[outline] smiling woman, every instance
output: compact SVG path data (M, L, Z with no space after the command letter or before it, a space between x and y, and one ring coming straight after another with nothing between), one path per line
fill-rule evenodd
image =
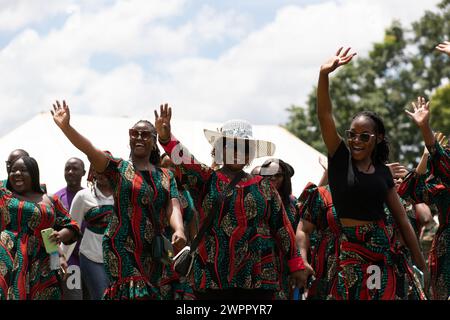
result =
M260 300L271 300L276 292L280 290L288 273L294 286L304 286L311 270L306 270L295 243L295 234L279 194L269 180L262 177L248 174L242 170L256 157L272 156L275 151L275 145L268 141L253 139L251 124L243 120L231 120L224 123L220 130L214 131L205 129L204 134L213 149L215 163L220 164L220 168L216 170L198 162L189 152L171 133L171 125L172 109L166 104L160 106L160 113L155 112L155 123L160 143L180 169L182 183L190 191L200 215L201 235L193 241L194 252L193 267L194 288L198 299L205 300L253 299ZM281 265L279 258L280 254L285 257L286 264ZM283 268L290 270L282 272Z
M55 196L49 196L42 191L39 181L39 170L37 162L29 156L22 156L12 162L5 193L9 195L1 210L8 213L9 222L2 227L1 240L3 247L7 249L9 255L0 255L1 259L10 257L15 262L15 266L8 281L2 284L7 288L7 295L3 298L16 300L35 299L61 299L60 276L57 270L50 269L50 259L45 249L40 232L47 228L52 228L56 231L52 234L53 241L70 244L76 240L80 235L79 227L69 216L59 198ZM0 264L7 263L0 260Z
M106 177L113 191L114 205L109 224L104 234L103 249L105 267L110 283L104 294L104 299L121 299L125 300L144 299L153 299L158 300L166 298L161 281L168 271L168 267L158 261L153 255L152 246L157 236L163 232L163 228L169 225L173 228L172 243L176 248L180 249L185 246L186 241L177 190L173 174L168 170L160 167L160 160L155 127L148 121L142 120L135 124L129 131L129 140L131 152L129 160L114 157L108 153L100 151L92 145L90 141L76 131L70 124L70 111L64 100L62 105L57 101L51 112L55 123L62 131L74 146L86 154L94 170Z
M332 106L329 91L329 74L352 60L356 53L350 53L350 48L344 51L341 47L335 55L321 66L317 94L317 110L322 136L328 151L329 159L329 183L336 211L342 227L340 238L341 243L339 259L340 269L337 286L337 299L353 300L366 299L396 299L396 280L393 262L395 260L391 246L391 240L386 228L384 206L386 204L392 214L417 266L427 275L425 261L419 247L418 242L394 187L392 175L385 164L389 155L383 120L373 112L367 111L359 113L353 117L350 129L347 133L348 147L337 131L332 112ZM379 265L384 280L383 284L374 288L368 285L371 267L375 264ZM419 298L425 298L422 292Z

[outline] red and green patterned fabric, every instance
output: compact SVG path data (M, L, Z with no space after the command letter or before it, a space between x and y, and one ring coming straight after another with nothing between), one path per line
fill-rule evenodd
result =
M347 300L394 300L396 293L396 287L394 267L394 262L391 250L391 238L383 221L382 220L365 225L352 227L342 226L342 231L340 241L340 249L338 278L336 291L338 299Z
M382 219L378 221L361 226L349 227L343 225L340 241L340 249L338 279L335 290L337 299L350 300L389 300L402 299L425 300L425 295L417 277L414 272L410 263L404 253L394 247L392 228L386 225Z
M430 160L427 164L427 168L428 170L427 175L436 176L440 178L444 184L448 187L450 184L450 146L448 145L444 148L436 141L432 149L435 149L430 151Z
M312 183L308 183L299 198L300 214L301 219L315 225L314 246L310 247L311 265L315 273L316 280L312 284L311 288L308 291L308 299L315 300L320 300L333 299L331 289L336 284L339 253L340 224L333 204L330 190L328 185L318 187Z
M434 205L438 209L439 227L435 235L429 257L429 263L431 279L431 286L433 294L433 299L440 300L447 300L450 296L450 188L448 183L450 173L448 170L448 150L445 150L436 142L434 153L430 153L430 158L427 164L427 173L424 175L419 175L415 173L410 174L403 182L399 189L399 193L401 197L414 203L425 203L428 205Z
M189 226L192 222L197 222L193 219L198 220L198 212L195 207L194 201L188 190L184 189L184 186L183 189L179 191L180 200L180 204L182 211L184 225L185 231Z
M113 157L105 153L109 159L109 163L104 173L108 178L114 192L114 210L103 239L103 252L106 271L111 282L110 286L105 293L104 299L161 299L165 296L161 289L164 284L160 281L167 278L167 268L161 264L153 261L151 255L151 243L155 234L152 216L159 219L161 229L169 225L166 216L166 208L171 198L178 198L178 193L173 175L168 169L156 168L151 173L147 172L150 183L148 183L141 172L137 172L131 162Z
M426 300L425 294L418 278L414 271L412 256L410 251L400 240L400 231L390 211L386 205L385 209L386 215L386 228L391 239L392 252L394 263L394 272L396 276L396 295L395 299L400 300ZM399 199L404 208L408 219L416 235L418 242L420 234L417 223L416 214L414 207L411 203L401 198Z
M304 268L300 253L296 248L294 231L286 213L279 194L267 179L250 175L241 180L230 193L217 214L210 229L199 244L194 262L194 290L240 288L249 289L280 290L280 252L289 258L288 264L291 272L300 270ZM200 224L217 206L219 195L230 182L229 178L220 172L198 162L173 136L171 141L163 147L176 165L180 165L182 173L182 184L186 186L194 199L195 207L199 210Z
M24 201L11 196L2 207L2 231L0 237L1 246L0 253L1 260L0 265L8 265L10 261L14 261L14 268L3 277L2 290L3 294L7 291L6 299L15 300L23 300L30 299L37 300L60 299L62 294L58 272L50 270L49 257L45 250L40 231L51 227L58 231L64 228L72 229L76 235L74 241L79 237L80 232L76 222L72 220L58 197L52 197L52 205Z
M280 250L280 256L279 258L281 262L281 271L280 275L281 279L281 290L277 291L275 295L275 300L286 300L291 298L292 294L292 289L290 285L289 280L290 271L288 265L288 257L286 256ZM286 212L289 220L293 228L295 233L300 220L299 215L298 204L298 200L294 195L290 195L289 200L290 200L289 204L285 205Z
M104 234L109 223L110 217L114 209L114 205L103 205L97 206L91 208L85 213L84 218L86 224L86 228L94 233L99 234Z

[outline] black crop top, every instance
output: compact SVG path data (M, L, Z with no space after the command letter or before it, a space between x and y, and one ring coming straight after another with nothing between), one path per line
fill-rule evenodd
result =
M354 178L348 174L350 151L342 140L333 157L328 157L328 169L329 183L334 204L339 218L349 218L358 220L375 221L385 217L384 206L385 201L388 190L394 187L394 181L389 168L383 164L375 164L375 172L372 174L366 174L358 171L357 167L352 163Z

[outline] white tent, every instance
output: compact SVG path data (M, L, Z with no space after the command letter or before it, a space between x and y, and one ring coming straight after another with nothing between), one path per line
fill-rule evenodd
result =
M27 150L37 161L40 169L41 183L46 183L49 192L53 193L65 186L64 173L65 161L71 157L78 157L85 161L87 170L88 166L87 158L68 141L58 127L54 124L50 112L38 114L30 120L4 136L0 138L0 159L6 160L11 151L19 148ZM318 183L323 172L318 160L323 155L281 127L273 125L253 125L253 137L276 143L276 151L274 157L283 159L294 167L295 173L292 181L294 195L298 196L308 181ZM110 151L114 156L128 159L129 151L128 129L140 119L123 117L103 117L72 114L71 118L72 126L89 139L97 148ZM174 134L190 151L200 161L207 164L211 163L211 148L203 134L203 128L214 130L220 127L222 123L215 123L196 121L188 121L172 119L172 130ZM0 177L6 179L6 168L3 164L0 168ZM249 169L261 164L266 158L261 158L254 161ZM86 185L84 180L82 185Z

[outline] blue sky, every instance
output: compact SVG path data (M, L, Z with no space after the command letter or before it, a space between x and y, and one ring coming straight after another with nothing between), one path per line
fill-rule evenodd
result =
M316 81L318 68L340 45L350 45L361 55L366 54L374 41L381 41L384 29L395 18L407 24L421 16L426 9L434 9L437 0L341 0L337 1L239 0L230 1L220 0L45 0L41 1L19 0L0 0L0 110L3 116L0 120L0 136L40 112L49 109L55 99L67 99L74 113L148 117L152 121L152 110L163 102L172 103L177 117L222 122L231 118L243 118L258 124L279 124L286 121L288 115L284 110L292 104L304 104L307 95Z

